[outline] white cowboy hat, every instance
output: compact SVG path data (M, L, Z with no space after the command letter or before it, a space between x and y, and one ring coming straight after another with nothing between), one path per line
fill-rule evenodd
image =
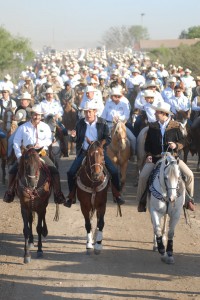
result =
M92 86L87 86L85 92L86 90L86 93L90 92L94 92L95 90L96 89Z
M20 97L20 99L29 100L31 100L31 95L27 92L23 93Z
M8 84L6 84L6 83L2 85L1 91L9 91L7 92L11 93L11 90Z
M165 102L158 102L156 106L153 105L151 106L154 110L159 111L166 113L170 115L174 115L173 114L170 110L171 107L170 104L169 104Z
M144 93L144 98L147 97L149 97L154 98L155 97L155 93L151 90L145 90Z
M34 105L31 110L32 113L41 114L43 114L42 110L40 105L36 104L38 105Z
M4 77L4 79L9 80L11 80L11 76L8 74L7 73Z
M83 110L85 111L90 110L97 110L97 106L96 101L95 103L92 99L91 101L87 101L84 106Z
M15 119L19 124L19 122L26 121L27 114L25 110L23 109L21 109L17 111L15 115Z
M115 95L118 96L122 96L122 93L120 88L114 87L116 88L112 88L111 91L111 96Z
M176 83L177 82L176 77L171 77L166 81L169 83Z
M47 91L46 89L45 94L54 94L54 93L53 89L49 87L48 89L47 87Z

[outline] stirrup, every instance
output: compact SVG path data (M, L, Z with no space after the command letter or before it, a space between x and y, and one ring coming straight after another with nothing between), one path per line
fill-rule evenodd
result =
M116 202L118 205L122 205L125 204L125 200L124 200L120 197L116 197Z

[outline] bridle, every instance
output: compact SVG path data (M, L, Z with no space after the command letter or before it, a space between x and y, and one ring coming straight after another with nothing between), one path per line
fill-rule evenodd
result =
M93 144L98 142L94 142L92 143L91 143L87 151L87 156L89 164L90 176L89 173L87 170L87 163L85 166L85 171L88 178L92 183L96 183L99 182L100 178L104 175L104 168L103 164L97 163L96 162L94 163L91 162L90 151L91 147L97 146ZM98 166L100 168L100 172L99 172L97 177L94 177L94 172L92 170L96 167ZM99 154L99 150L96 148L98 147L96 147L94 155L97 156L95 155Z

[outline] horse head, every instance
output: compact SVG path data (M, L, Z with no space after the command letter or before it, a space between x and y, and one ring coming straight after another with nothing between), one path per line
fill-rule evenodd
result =
M120 149L120 150L124 150L126 147L127 136L126 133L126 127L124 122L118 120L116 123L115 121L111 132L112 141L116 143Z
M86 164L87 164L89 172L90 172L90 178L92 182L98 182L101 178L103 174L104 166L104 152L103 147L106 142L107 141L103 140L100 142L96 141L91 143L88 149L87 154Z
M22 150L22 155L19 166L19 173L20 177L24 176L25 180L27 186L33 189L35 189L37 186L39 179L40 175L40 171L42 164L39 154L42 149L43 148L36 149L32 146L34 145L30 145L28 146Z
M160 169L160 180L161 186L166 194L166 196L170 202L172 202L176 200L177 196L177 192L179 185L179 181L181 176L180 173L180 169L178 164L179 160L174 158L168 151L167 153L165 153L163 158L162 161Z

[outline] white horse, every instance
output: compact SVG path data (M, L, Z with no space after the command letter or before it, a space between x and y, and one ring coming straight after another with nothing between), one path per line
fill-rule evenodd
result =
M181 174L178 162L170 153L166 152L161 160L157 163L153 173L152 178L149 189L150 193L148 197L149 203L149 209L153 226L154 232L156 236L157 245L159 253L161 254L161 258L165 263L172 264L174 263L173 250L173 240L175 228L180 218L181 213L183 206L185 202L185 185L181 177ZM166 250L165 248L162 235L163 235L161 227L161 220L164 216L166 222L166 215L168 215L169 219L168 240Z

